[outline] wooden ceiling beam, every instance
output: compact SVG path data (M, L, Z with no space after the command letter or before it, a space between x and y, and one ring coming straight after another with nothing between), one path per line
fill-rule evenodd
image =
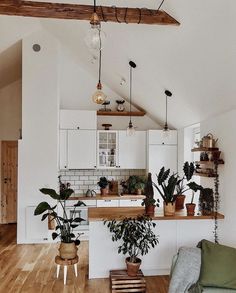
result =
M91 16L93 12L93 6L89 5L69 4L60 3L40 2L32 1L10 0L0 0L0 14L4 15L21 16L31 17L50 18L62 19L85 20L90 20ZM175 19L164 11L162 10L158 11L144 8L141 9L137 8L115 7L101 6L97 6L97 13L99 16L101 21L115 22L122 23L136 23L152 25L179 25L180 23Z

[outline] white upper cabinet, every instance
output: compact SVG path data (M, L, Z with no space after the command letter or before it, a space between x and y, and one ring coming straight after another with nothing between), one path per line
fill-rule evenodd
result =
M165 138L164 139L162 130L149 130L148 133L148 144L156 144L173 145L177 145L177 131L175 130L170 130L169 136Z
M68 142L67 149L68 169L92 169L96 168L96 130L68 130Z
M76 110L60 110L60 129L82 129L93 130L97 129L97 116L96 111Z
M119 163L119 167L122 169L146 169L146 131L136 131L134 136L127 136L126 131L119 131Z

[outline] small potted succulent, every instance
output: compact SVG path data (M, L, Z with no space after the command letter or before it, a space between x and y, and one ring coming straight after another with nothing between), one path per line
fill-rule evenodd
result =
M55 232L52 233L53 240L57 238L57 237L61 239L59 250L59 254L61 258L66 259L74 259L77 255L77 247L80 243L79 236L82 234L74 235L73 229L77 227L84 219L74 216L76 215L75 211L77 206L86 206L82 201L78 201L74 206L74 211L71 216L67 215L65 208L66 202L69 198L74 192L70 187L70 183L63 184L60 180L60 192L58 193L53 189L45 188L39 189L43 194L49 196L58 202L53 206L46 202L46 201L39 203L34 212L34 216L42 215L42 222L47 218L51 221L55 221L57 226L55 228ZM58 215L56 209L59 204L63 211L63 215Z
M104 221L104 225L106 225L112 234L112 241L119 241L118 253L128 254L128 257L126 258L127 272L128 276L136 277L141 264L141 260L139 257L147 254L151 248L153 248L159 243L158 238L152 229L157 225L152 222L151 218L144 215L140 215L135 218L125 218L120 221L113 220L109 221Z
M165 167L162 167L158 175L157 176L157 182L158 184L153 183L154 186L157 190L161 196L163 200L164 210L164 215L167 216L174 216L175 212L175 203L177 195L176 196L175 190L178 180L178 176L179 175L175 174L170 175L170 169L165 170Z
M176 195L177 193L176 200L176 210L184 209L184 205L185 197L184 193L190 189L186 187L185 182L186 182L190 181L194 173L195 169L194 165L193 163L185 162L183 167L184 175L184 176L177 181L176 190Z
M99 185L101 193L101 195L105 196L106 195L109 193L109 187L108 189L109 185L109 182L106 177L100 177L100 179L98 183L97 184Z

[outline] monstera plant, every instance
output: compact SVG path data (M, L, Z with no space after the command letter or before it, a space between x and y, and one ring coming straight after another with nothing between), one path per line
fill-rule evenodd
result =
M76 257L77 253L77 247L80 243L79 237L81 234L74 235L73 229L77 227L84 219L79 217L75 217L76 213L76 208L80 206L86 206L82 201L78 201L74 206L73 212L69 215L67 215L65 207L66 206L66 202L69 198L74 192L70 187L70 183L63 184L60 180L60 192L58 193L53 189L45 188L39 189L42 193L57 201L56 205L51 205L45 201L39 203L34 212L34 216L42 215L42 222L48 217L49 222L54 221L56 222L55 232L52 233L52 239L60 238L61 242L60 246L59 251L61 258L66 259L72 259ZM58 215L57 209L58 205L62 210L62 215Z

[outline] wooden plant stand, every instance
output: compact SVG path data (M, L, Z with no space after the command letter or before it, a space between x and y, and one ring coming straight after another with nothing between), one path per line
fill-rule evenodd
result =
M68 260L69 259L63 259L59 256L56 256L55 258L55 262L57 265L57 279L59 276L60 268L61 264L64 268L64 285L66 285L67 273L67 267L73 265L74 267L75 276L77 277L78 276L77 265L79 259L77 255L76 258Z
M110 273L110 278L111 292L113 293L117 293L140 292L146 292L146 282L143 274L141 270L139 270L138 275L135 277L131 277L127 275L127 271L125 270L111 270Z

